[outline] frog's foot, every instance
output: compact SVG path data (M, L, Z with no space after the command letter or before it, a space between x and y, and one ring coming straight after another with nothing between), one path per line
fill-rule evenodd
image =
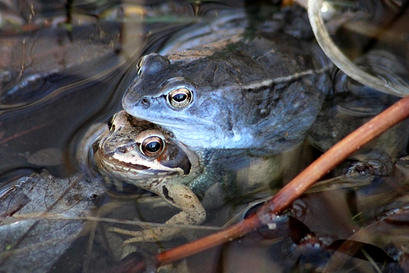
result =
M114 228L111 231L127 235L133 236L133 238L126 240L124 243L155 241L167 240L172 238L183 230L182 226L181 228L173 225L195 225L200 224L206 219L206 212L198 198L191 190L189 187L183 184L164 181L167 183L160 183L149 189L153 192L161 196L165 200L173 206L182 210L182 211L170 218L164 223L172 226L164 226L147 229L140 231L131 231Z
M178 228L158 227L158 228L154 228L140 231L134 231L117 228L111 228L110 231L121 234L126 235L132 236L132 238L128 239L123 242L123 244L127 244L141 242L152 242L161 241L165 240L170 239L182 231Z
M114 227L110 229L110 231L124 235L128 235L134 237L124 241L124 244L139 242L153 242L167 240L171 239L181 233L185 229L181 227L176 227L173 225L194 224L199 224L204 221L206 215L204 209L198 213L195 213L194 216L183 211L177 214L164 223L168 224L173 226L164 226L147 229L139 231L133 231Z
M176 225L197 225L202 223L206 217L206 211L197 197L191 190L190 188L185 185L177 183L168 183L164 184L159 184L156 188L150 189L154 192L162 196L164 200L165 200L172 205L183 210L169 219L164 223L170 226L164 226L147 229L140 231L128 231L117 228L111 229L115 232L127 235L133 236L133 238L126 240L124 243L142 242L168 240L180 233L184 228L175 226Z

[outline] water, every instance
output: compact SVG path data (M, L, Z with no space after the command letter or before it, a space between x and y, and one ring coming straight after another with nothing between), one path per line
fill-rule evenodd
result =
M81 2L29 1L25 3L7 3L1 9L0 56L0 160L1 201L9 210L30 202L22 195L9 195L19 191L15 181L18 177L40 172L45 168L53 177L64 178L80 173L74 153L83 134L92 124L106 120L121 108L123 88L135 73L135 67L141 55L162 49L175 38L175 34L194 24L215 18L227 10L237 9L269 16L272 12L267 0L255 3L232 1L195 3L179 1L168 3L156 1L145 4L110 1ZM192 272L284 272L321 270L325 268L356 272L376 272L369 259L352 252L341 258L335 256L343 251L333 252L343 243L352 243L352 247L367 253L380 267L386 261L384 272L403 272L408 263L404 243L408 238L403 226L407 226L407 162L404 158L393 163L391 175L386 177L371 177L357 181L343 181L330 189L324 185L324 190L308 194L296 201L288 215L276 223L276 229L262 228L239 240L194 256L184 264L175 265L174 272L181 272L185 266ZM80 226L64 229L63 220L55 220L60 226L43 226L32 220L28 226L37 225L19 238L1 246L0 270L18 269L19 258L29 262L36 257L32 271L43 272L88 272L115 271L112 266L122 264L120 238L107 230L107 224L91 221L76 221ZM115 219L137 219L161 222L177 211L168 207L160 207L161 202L156 198L136 193L113 196L106 193L101 181L88 182L81 176L77 179L60 181L57 188L33 195L46 203L48 210L61 194L67 209L74 217L83 216L80 209L73 209L75 204L84 204L83 210L91 210L93 205L99 208L86 215ZM235 214L240 219L247 209L245 200L239 200L210 214L205 224L209 229L189 230L188 237L158 244L146 243L136 245L135 260L148 259L161 249L166 249L212 232ZM401 58L403 66L407 68L407 40L389 42L390 32L386 31L385 39L361 38L340 41L350 57L354 59L375 47L386 48ZM63 231L53 239L42 244L23 244L24 236L45 240L41 233L50 233L53 228ZM309 147L303 148L303 159L298 168L313 159L318 152ZM41 257L54 257L52 265L41 267ZM386 20L377 11L384 11L383 7L377 7L370 14L376 14L379 22ZM16 234L16 230L7 231L8 225L4 224L5 234ZM394 7L392 2L386 9L388 14ZM72 186L73 190L65 191L64 185ZM404 17L397 16L394 22L402 21ZM362 34L348 33L347 38ZM365 232L373 234L371 238L365 237ZM342 37L342 28L335 37ZM368 41L357 46L356 41ZM365 242L363 247L353 243ZM54 245L65 246L57 250ZM399 156L408 154L405 149ZM26 221L16 221L23 226ZM392 23L391 30L398 29ZM34 216L25 214L29 220ZM7 252L16 249L22 252ZM391 213L381 218L385 212Z

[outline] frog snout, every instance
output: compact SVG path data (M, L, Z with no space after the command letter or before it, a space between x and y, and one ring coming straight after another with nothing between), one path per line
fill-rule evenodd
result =
M130 92L132 93L128 93L123 97L122 101L122 105L125 110L126 111L132 115L133 115L136 108L140 108L147 109L151 106L152 103L151 100L152 99L147 96L141 96L140 93L137 97L134 93Z

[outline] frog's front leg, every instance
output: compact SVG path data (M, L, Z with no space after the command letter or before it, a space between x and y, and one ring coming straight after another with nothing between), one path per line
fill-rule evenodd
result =
M188 186L175 182L165 181L151 187L149 190L159 195L172 205L182 210L182 211L175 215L165 222L165 224L177 225L196 224L202 223L206 217L206 212L198 198ZM123 242L128 243L152 241L157 241L169 239L180 232L182 228L163 226L165 227L159 227L138 231L132 231L115 228L111 229L111 231L132 236L134 237Z

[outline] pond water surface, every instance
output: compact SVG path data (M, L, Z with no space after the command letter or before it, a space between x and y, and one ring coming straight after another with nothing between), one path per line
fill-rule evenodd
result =
M128 193L113 192L106 189L102 180L89 178L76 159L76 152L85 132L95 123L107 121L116 112L122 109L121 100L125 89L137 72L137 65L142 55L162 50L184 31L195 25L213 21L230 12L241 12L249 16L250 29L273 14L279 13L279 7L267 1L173 1L169 2L157 1L34 1L4 1L0 7L0 196L1 219L0 272L134 272L124 268L122 237L109 231L110 221L131 220L161 222L176 212L149 193L131 187ZM408 236L409 211L408 184L409 175L406 142L391 162L389 176L373 175L347 179L338 178L330 185L324 183L295 202L286 214L275 223L275 230L264 227L238 240L199 254L179 264L163 269L172 272L325 272L404 272L409 269ZM336 41L353 60L373 49L385 49L397 56L404 68L409 67L408 34L395 36L407 22L403 19L407 5L403 4L401 13L392 0L381 7L365 0L362 10L368 14L358 31L350 33L351 23L334 32ZM128 259L149 261L156 253L220 229L224 224L240 220L255 203L250 202L270 195L279 188L281 183L256 196L245 196L209 213L205 228L188 230L185 237L158 243L142 243L125 247L132 257ZM290 172L279 183L286 182L322 152L303 142L296 152L297 160L289 163ZM34 209L17 216L19 210L31 201L35 199ZM338 127L334 126L322 136L334 135ZM64 206L53 212L55 203L64 202ZM330 179L349 167L333 173L324 178ZM348 104L345 111L360 111ZM45 191L32 191L41 183ZM43 234L61 231L47 239ZM332 26L343 23L339 16ZM343 87L354 88L354 83L349 82ZM408 69L400 71L404 75L408 74ZM67 220L58 219L59 213ZM134 225L122 225L132 229ZM368 26L367 21L376 23ZM320 116L319 122L327 117Z

